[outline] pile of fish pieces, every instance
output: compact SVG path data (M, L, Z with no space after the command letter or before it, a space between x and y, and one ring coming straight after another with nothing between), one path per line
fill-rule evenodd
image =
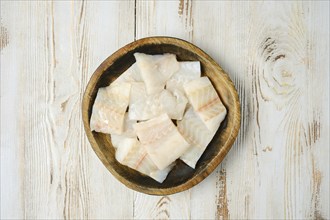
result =
M193 169L225 117L227 112L211 82L206 76L201 77L201 70L199 61L192 61L178 62L174 54L150 55L139 53L134 53L136 62L107 87L99 89L93 108L90 124L92 131L110 134L112 143L116 151L116 158L118 162L151 177L160 183L164 181L178 157Z

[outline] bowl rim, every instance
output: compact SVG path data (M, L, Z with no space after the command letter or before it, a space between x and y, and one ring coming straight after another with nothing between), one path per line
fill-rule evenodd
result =
M185 40L178 38L166 36L155 36L138 39L122 47L104 60L94 72L90 78L83 95L82 104L82 116L85 132L94 151L98 157L113 176L127 187L136 191L152 195L168 195L188 190L202 181L214 171L228 153L232 146L239 132L241 121L241 117L240 104L237 91L229 76L210 56L197 46ZM163 43L174 45L185 49L191 51L212 65L221 76L226 84L227 84L230 95L234 100L234 105L232 106L234 114L233 121L233 127L230 129L228 138L224 143L216 156L214 156L208 164L191 178L179 185L163 189L157 188L149 188L141 185L135 184L120 175L111 165L104 154L100 149L94 137L89 125L90 118L89 118L88 113L89 99L91 98L91 94L97 82L105 71L120 57L127 52L146 44L165 44Z

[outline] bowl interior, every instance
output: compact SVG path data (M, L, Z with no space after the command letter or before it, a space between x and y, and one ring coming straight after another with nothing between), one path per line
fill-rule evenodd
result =
M88 119L85 123L86 132L95 151L106 166L119 180L129 187L142 192L153 194L168 194L180 191L188 188L196 184L206 177L221 161L229 150L234 138L238 134L233 134L233 128L236 126L234 121L235 115L239 109L237 111L237 94L234 90L234 97L232 91L233 87L229 78L213 60L200 54L201 51L196 51L198 48L187 47L169 42L162 43L146 42L134 45L134 47L123 48L113 57L110 56L96 71L89 84L85 95L87 111L85 112ZM107 86L112 82L135 62L134 53L139 52L149 54L158 54L169 53L176 54L178 61L200 61L202 74L209 77L227 109L227 115L217 132L196 165L196 169L191 168L180 160L177 160L176 165L169 174L165 181L161 184L149 177L145 176L134 170L122 165L115 160L115 151L111 143L110 135L90 131L89 122L91 116L93 104L98 90L98 88ZM181 187L188 183L185 187Z

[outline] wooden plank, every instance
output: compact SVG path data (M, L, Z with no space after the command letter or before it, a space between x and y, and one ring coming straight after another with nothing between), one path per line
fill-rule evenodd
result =
M189 191L185 192L167 196L151 196L136 192L134 192L134 219L186 219L190 218L190 195Z
M229 75L234 81L235 73L232 69L229 69L228 56L235 56L234 51L228 53L228 51L223 49L228 43L228 38L230 37L230 33L225 30L228 26L229 19L226 15L228 8L228 3L222 2L211 1L204 4L198 1L194 1L192 6L193 18L193 42L203 50L207 52ZM229 215L227 194L230 184L227 184L227 171L226 162L229 154L217 169L201 184L192 189L191 215L193 219L226 219L232 216ZM242 101L242 94L238 90L241 101ZM236 67L239 69L240 65L236 63ZM245 115L243 111L242 118ZM233 148L230 153L234 150Z
M192 1L183 0L179 1L136 1L136 31L134 25L134 1L88 2L17 2L1 1L0 51L1 57L1 218L112 218L116 219L127 218L186 219L299 218L330 219L329 206L329 92L329 2L244 2ZM155 197L133 192L122 185L109 174L91 149L83 131L80 113L80 104L83 91L92 72L103 59L121 46L133 40L134 33L139 38L155 35L165 35L179 37L194 43L212 56L229 74L237 87L242 105L242 127L238 138L229 154L218 169L200 184L186 192L164 197Z
M132 218L133 214L132 206L122 204L133 204L133 193L112 177L93 152L85 136L81 119L81 100L86 85L95 68L108 56L120 47L134 39L134 2L116 2L1 2L2 25L8 32L8 42L1 51L1 135L6 138L1 139L1 179L6 179L1 185L1 218L26 218L30 219L43 218L72 218L76 219L89 218Z
M137 40L144 37L155 36L169 36L176 37L192 41L192 3L190 0L186 1L153 1L137 1L136 8L136 34Z
M10 6L1 1L0 4L0 12L1 16L0 27L0 64L1 102L0 106L1 110L1 120L0 118L1 127L0 164L1 162L0 170L1 174L0 179L0 219L5 218L22 219L24 216L24 207L22 190L23 184L20 178L24 167L16 161L22 161L24 158L24 154L19 146L20 142L18 137L21 135L18 126L19 118L17 116L19 112L18 103L20 99L18 95L19 91L18 71L20 70L15 63L14 57L15 58L20 50L19 45L13 45L12 42L17 40L21 33L21 30L17 30L18 35L10 36L11 31L10 27L5 24L13 23L11 27L14 29L18 18L15 19L14 14L9 12L15 5ZM6 119L10 119L10 123L5 123ZM13 207L15 207L16 212L13 212Z
M215 218L229 217L234 219L249 218L328 218L329 190L323 181L328 182L328 166L324 164L329 161L328 152L324 147L329 145L329 140L323 131L330 131L327 123L329 108L323 103L328 103L329 93L323 90L328 87L329 45L329 35L325 34L329 23L328 14L329 4L318 2L305 4L297 2L262 3L256 2L208 2L207 7L198 0L193 8L194 41L214 57L232 77L240 95L243 116L241 132L237 141L227 158L222 164L223 170L216 179L216 185L226 185L225 191L221 186L217 194ZM190 207L196 217L204 208L197 204ZM324 165L313 169L313 160ZM203 193L211 200L214 195L211 189L210 194ZM198 41L207 33L207 41ZM325 94L322 99L318 94ZM222 204L218 204L220 198L226 198L220 200ZM198 218L209 217L199 215ZM328 58L322 59L321 54ZM317 193L323 189L323 194Z
M325 186L329 179L328 173L329 169L325 163L329 161L328 150L323 147L330 144L325 132L329 132L328 115L329 107L323 103L329 103L329 94L324 89L329 87L328 81L329 51L329 35L326 34L329 26L328 3L324 2L307 3L295 2L264 3L256 2L177 1L169 3L150 1L144 1L137 4L137 37L160 35L168 35L182 38L191 41L211 55L231 76L238 90L242 105L243 120L240 134L230 153L220 167L202 183L190 190L190 217L196 219L215 218L222 219L231 218L235 219L248 218L329 218L329 189ZM138 196L138 203L143 202L146 206L155 207L156 200L149 201ZM149 212L144 212L142 217L155 217ZM168 217L177 215L172 211L167 209ZM325 94L321 98L318 94Z
M192 40L191 29L191 24L190 15L191 11L184 12L179 9L184 4L191 4L191 2L165 1L136 1L136 38L138 39L150 36L172 36L188 40ZM190 192L189 190L182 193L168 196L151 196L138 193L134 193L134 219L190 219Z

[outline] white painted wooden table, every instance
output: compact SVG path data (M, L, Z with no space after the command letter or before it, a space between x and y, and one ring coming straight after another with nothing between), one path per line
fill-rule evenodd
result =
M266 2L174 1L138 1L92 1L88 2L46 1L1 1L1 215L1 219L110 219L284 219L330 219L329 205L329 2ZM94 153L84 133L81 115L81 100L86 85L92 73L105 58L124 45L140 37L163 35L178 37L192 42L210 54L229 74L237 88L242 106L242 123L239 136L230 152L216 171L200 184L186 192L164 197L150 196L135 192L125 187L110 174Z

